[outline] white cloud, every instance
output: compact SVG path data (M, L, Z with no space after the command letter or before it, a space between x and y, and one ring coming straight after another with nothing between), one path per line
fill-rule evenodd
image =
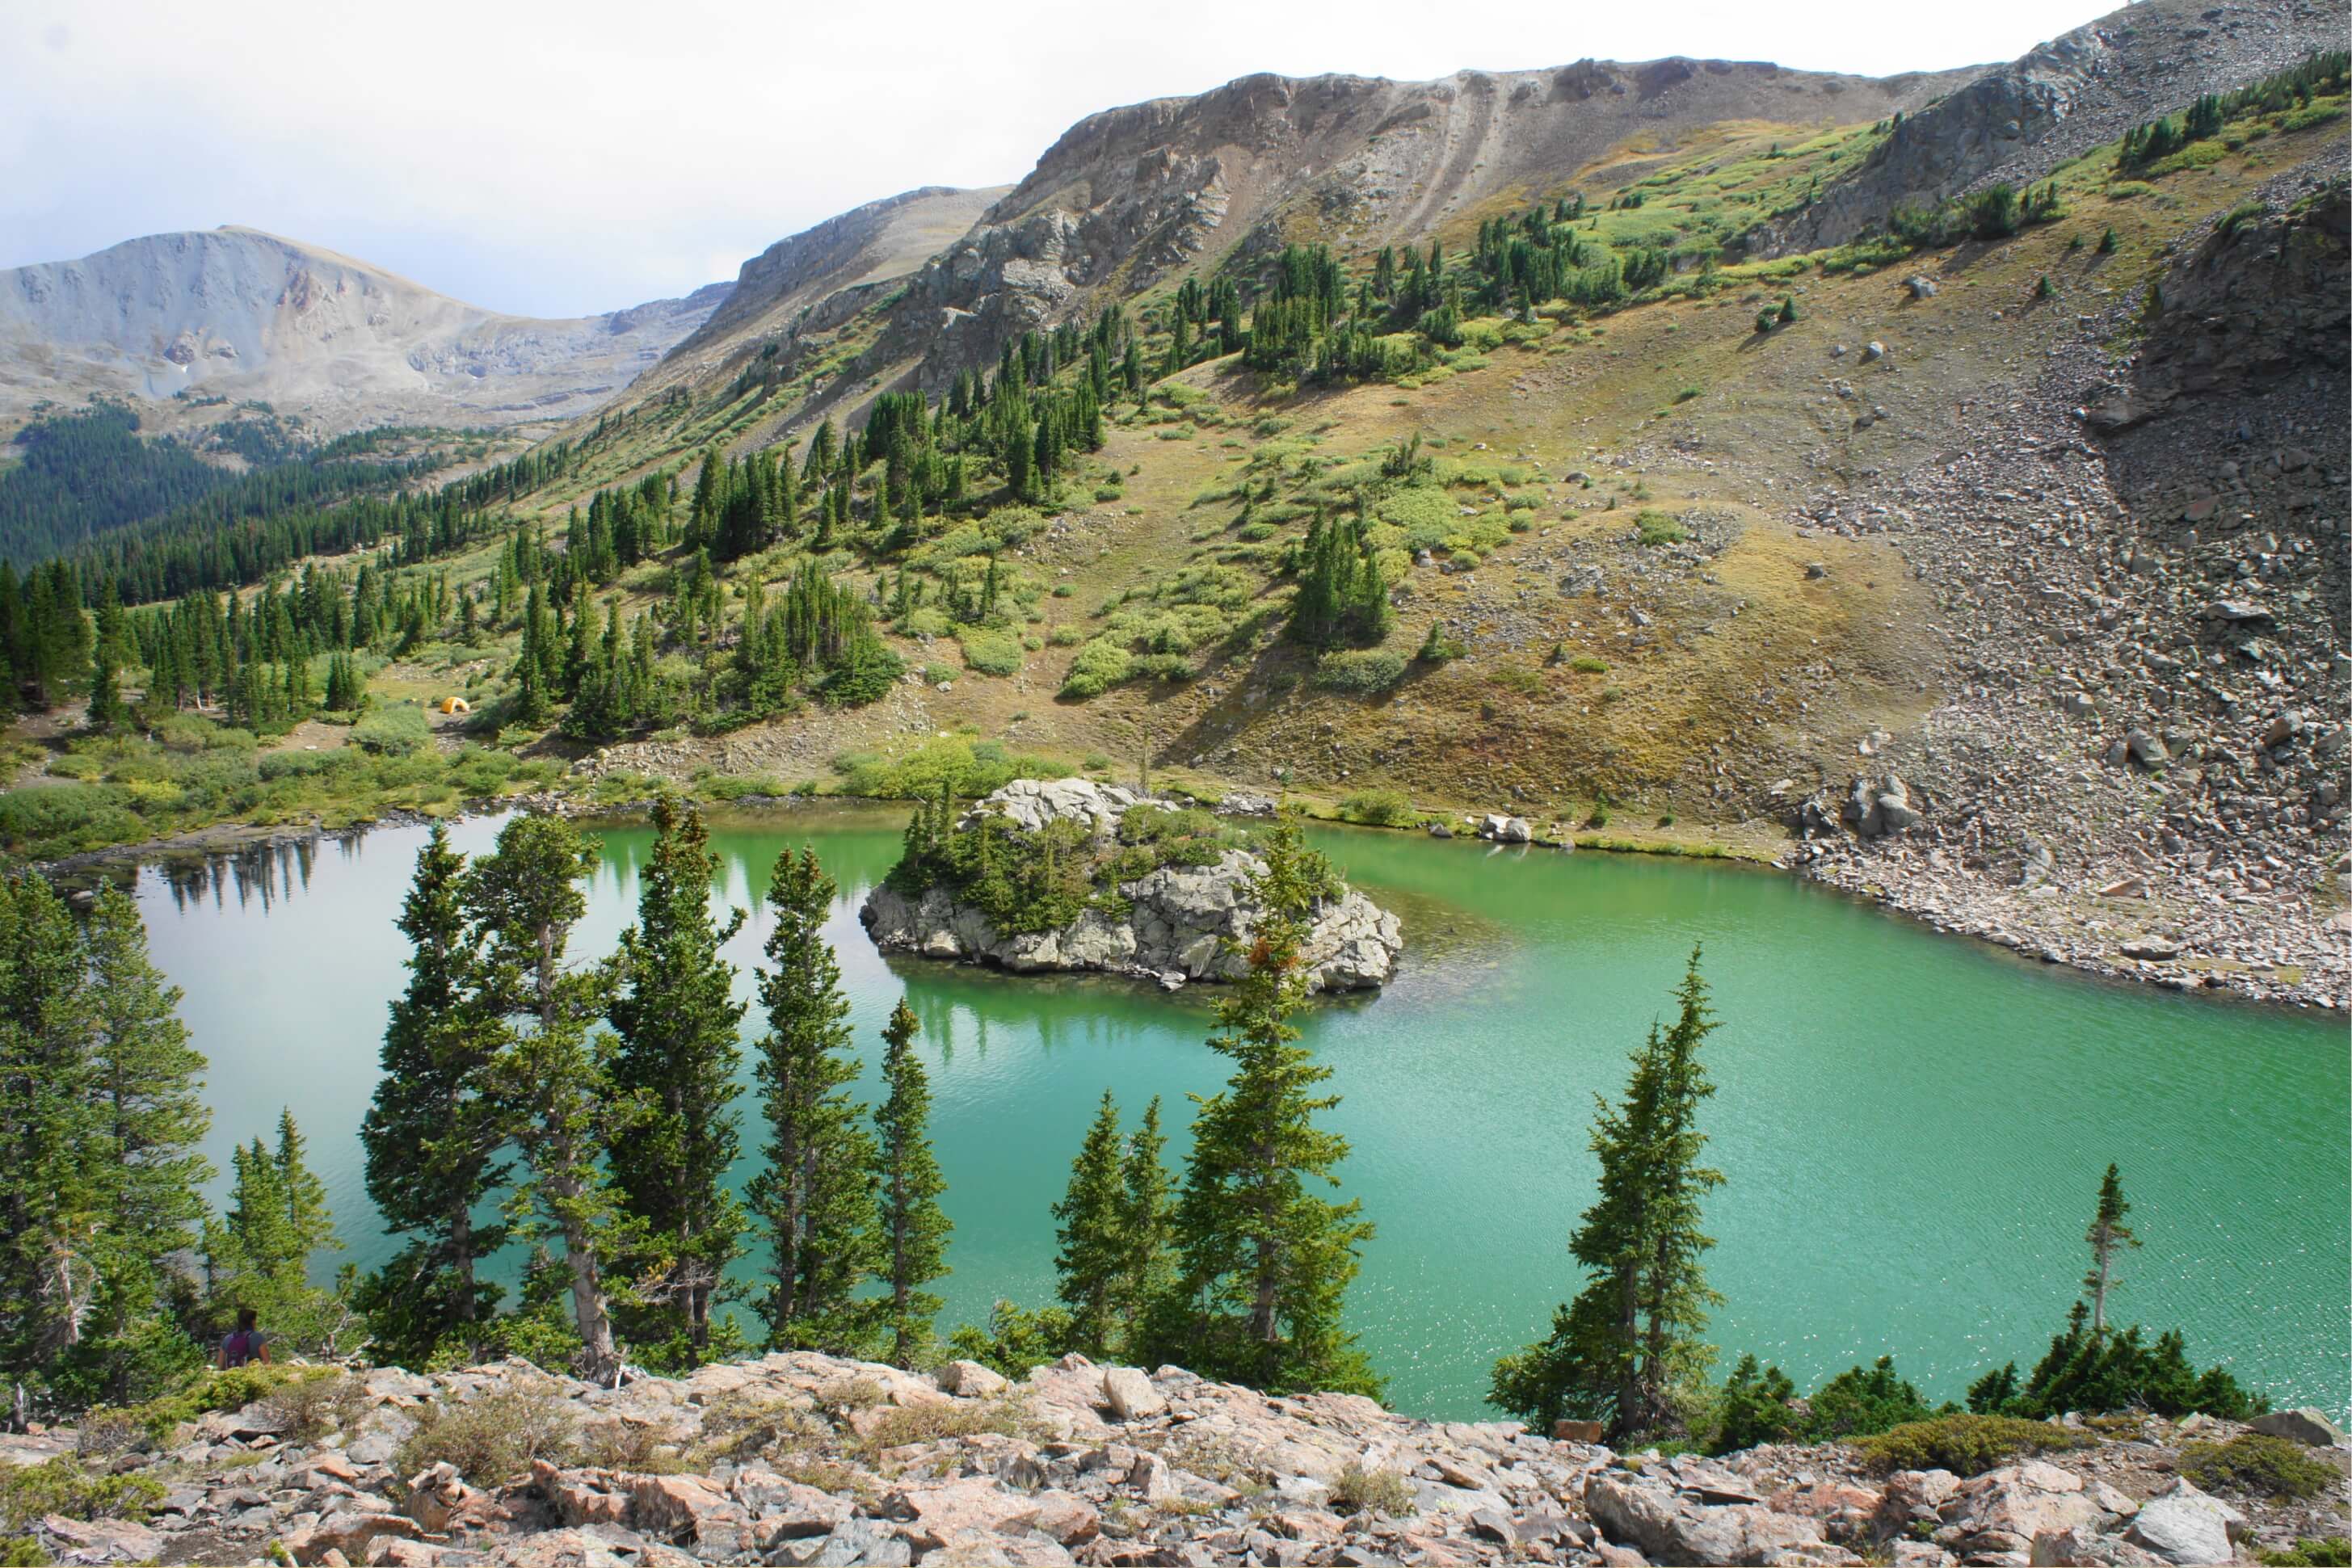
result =
M1554 6L1482 11L1375 0L1343 5L942 5L928 0L869 6L415 0L394 6L284 7L243 0L14 0L0 15L0 267L79 255L140 234L240 222L341 250L490 308L553 316L614 308L711 282L772 241L856 204L921 183L984 184L1017 181L1064 128L1090 111L1156 96L1192 93L1256 70L1427 78L1471 66L1507 68L1684 54L1879 74L2009 58L2095 13L2010 0L1935 8L1831 0L1808 5Z

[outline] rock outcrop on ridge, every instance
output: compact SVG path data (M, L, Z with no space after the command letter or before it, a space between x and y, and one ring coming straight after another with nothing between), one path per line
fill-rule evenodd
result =
M2184 1440L2227 1439L2243 1429L2206 1419L2121 1418L2052 1435L2083 1446L1964 1476L1943 1469L1874 1471L1842 1446L1757 1448L1717 1459L1636 1455L1533 1433L1516 1422L1433 1422L1402 1416L1354 1395L1272 1397L1174 1368L1103 1367L1074 1354L1012 1381L976 1363L949 1362L931 1376L799 1352L604 1388L546 1374L520 1360L424 1376L389 1368L336 1376L151 1437L130 1428L0 1437L0 1468L60 1459L152 1480L144 1517L43 1518L32 1528L58 1563L362 1563L424 1568L687 1568L693 1564L1167 1564L1769 1563L2171 1563L2253 1562L2256 1550L2345 1531L2342 1501L2211 1496L2179 1474ZM2352 1457L2339 1443L2301 1450L2330 1462Z
M1091 904L1070 924L1039 933L999 933L983 912L942 885L912 895L884 883L874 887L860 917L879 948L987 965L1018 972L1097 971L1150 978L1171 988L1188 981L1231 980L1246 966L1242 950L1255 916L1249 886L1264 862L1246 850L1230 849L1207 867L1164 865L1139 878L1116 883L1117 902ZM1314 989L1331 991L1376 988L1389 979L1402 946L1399 919L1349 888L1318 903L1302 956ZM987 813L1000 815L1023 833L1040 833L1055 822L1077 823L1092 847L1108 849L1124 813L1146 800L1132 790L1083 779L1015 780L976 803L959 824L967 829Z

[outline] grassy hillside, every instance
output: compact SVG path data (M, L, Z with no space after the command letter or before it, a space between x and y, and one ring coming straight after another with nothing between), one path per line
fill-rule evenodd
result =
M1143 394L1108 400L1099 450L1074 454L1050 496L1013 497L992 456L976 451L967 497L931 504L911 533L877 517L878 465L854 477L844 530L819 552L811 497L788 530L721 574L718 614L681 639L676 611L692 557L671 547L593 585L594 615L650 619L662 676L684 695L667 724L625 736L601 766L608 793L645 768L719 789L887 787L888 762L954 735L1099 771L1297 792L1366 814L1474 806L1677 840L1761 844L1776 837L1788 803L1849 773L1875 732L1900 730L1938 702L1937 604L1883 533L1810 521L1823 496L1934 460L1963 436L1974 402L2084 332L2083 321L2146 287L2174 238L2291 167L2343 148L2342 96L2239 118L2216 135L2129 170L2111 144L2057 170L2041 222L1977 239L1969 213L1914 215L1908 233L1806 256L1742 262L1736 240L1870 150L1885 127L1727 122L1664 141L1635 136L1558 183L1455 214L1432 235L1462 267L1486 225L1582 198L1561 229L1595 256L1671 255L1670 269L1627 301L1470 314L1391 373L1325 385L1217 354L1163 375L1180 277L1126 303L1147 373ZM816 419L858 411L890 375L871 372L888 297L706 386L677 384L572 430L573 455L558 480L498 505L468 549L390 575L488 605L510 524L561 540L574 507L652 477L682 514L706 454L803 453ZM743 727L727 718L726 674L752 584L772 603L809 560L866 604L908 674L878 702L840 708L804 694L785 716ZM454 614L364 661L377 705L465 696L472 713L436 719L436 741L563 766L590 750L552 722L516 723L520 611L460 632ZM1391 592L1394 622L1376 646L1315 649L1285 635L1304 546L1318 520L1357 523ZM6 829L13 847L37 853L187 824L204 814L131 786L172 768L130 742L48 738L28 764L117 794L103 830ZM986 621L959 621L939 597L974 584L994 560L1005 591ZM224 814L300 816L320 806L317 789L215 802ZM446 808L468 786L436 775L397 803ZM1376 256L1341 253L1351 300ZM554 773L477 763L517 789ZM348 730L307 724L299 745L332 747ZM910 577L935 596L913 606L898 598ZM335 798L393 800L378 782Z

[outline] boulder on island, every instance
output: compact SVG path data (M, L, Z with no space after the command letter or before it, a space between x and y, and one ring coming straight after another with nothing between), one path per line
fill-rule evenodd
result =
M1234 979L1246 968L1245 943L1257 915L1255 883L1265 866L1241 832L1210 813L1085 779L1020 780L1005 785L947 823L936 807L919 808L901 862L866 898L860 918L878 948L1022 971L1098 971L1150 978L1167 986ZM1399 920L1345 885L1318 855L1309 862L1318 884L1301 956L1313 990L1376 988L1389 978L1402 946Z

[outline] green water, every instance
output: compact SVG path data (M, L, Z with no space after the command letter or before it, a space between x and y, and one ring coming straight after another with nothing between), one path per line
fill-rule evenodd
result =
M1493 1356L1536 1335L1573 1282L1563 1239L1592 1190L1586 1133L1593 1092L1610 1092L1696 940L1726 1024L1711 1041L1710 1155L1728 1180L1710 1202L1716 1343L1781 1362L1802 1385L1885 1352L1932 1395L1954 1396L1988 1362L2036 1357L2074 1294L2084 1223L2105 1163L2120 1161L2145 1249L2126 1258L2123 1315L2188 1331L2192 1356L2223 1361L2278 1400L2342 1411L2351 1400L2351 1071L2343 1025L2105 985L1944 938L1782 876L1741 868L1332 831L1320 840L1358 884L1404 915L1410 951L1395 984L1378 998L1318 1006L1305 1029L1345 1098L1331 1121L1355 1143L1346 1186L1378 1225L1349 1310L1400 1409L1447 1417L1476 1415ZM720 824L721 897L755 912L730 953L748 970L766 930L756 914L777 851L810 840L845 891L831 925L869 1067L882 1019L902 991L920 1016L954 1236L944 1323L979 1318L1000 1295L1036 1303L1052 1291L1050 1205L1105 1085L1132 1117L1152 1093L1166 1097L1181 1155L1187 1095L1216 1087L1223 1061L1204 1048L1210 997L1085 978L1022 978L877 956L855 920L856 901L897 855L897 818L815 810ZM309 1134L352 1260L365 1267L387 1252L362 1193L355 1131L372 1089L385 1006L404 980L394 916L423 832L397 830L141 878L156 960L187 993L183 1010L210 1061L215 1162L290 1105ZM606 857L576 953L604 953L631 912L646 830L605 831ZM462 825L460 847L487 848L496 824Z

